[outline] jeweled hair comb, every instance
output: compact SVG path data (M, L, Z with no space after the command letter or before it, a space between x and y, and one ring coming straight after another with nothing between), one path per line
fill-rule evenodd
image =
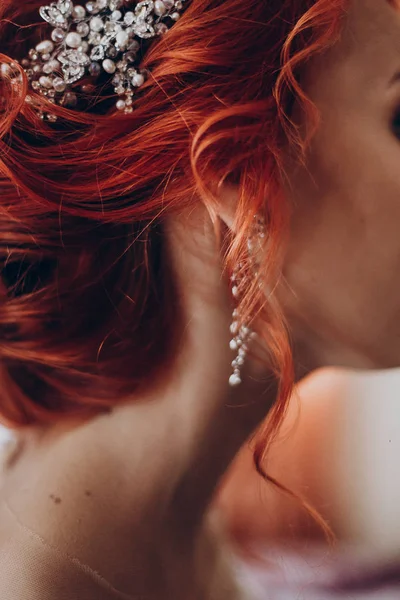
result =
M39 11L42 18L53 27L49 39L40 42L21 62L32 90L46 97L51 103L73 108L78 104L78 91L82 94L93 94L93 85L89 78L95 80L105 74L110 78L117 96L116 108L125 113L132 113L132 98L138 88L144 84L146 73L138 68L142 40L164 35L175 21L179 20L183 6L182 0L143 0L138 3L131 0L90 0L84 6L75 4L70 0L59 0L47 6L42 6ZM53 121L57 119L56 115L40 112L41 117ZM9 65L2 65L4 74ZM32 103L32 98L28 96L27 101Z

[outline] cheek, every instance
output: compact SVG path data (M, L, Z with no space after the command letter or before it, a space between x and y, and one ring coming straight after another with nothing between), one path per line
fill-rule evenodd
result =
M284 278L288 284L282 293L285 304L292 317L313 322L321 331L337 329L353 332L356 337L368 322L374 321L378 327L385 327L384 319L397 318L400 301L400 286L396 282L400 267L400 147L394 138L382 128L381 132L366 131L364 127L347 126L342 120L340 132L335 137L330 129L319 133L311 150L307 169L301 167L291 170L292 175L287 194L293 206L290 241L284 268Z

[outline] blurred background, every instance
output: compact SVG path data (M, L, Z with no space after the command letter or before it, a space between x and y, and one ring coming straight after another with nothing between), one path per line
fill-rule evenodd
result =
M291 400L289 412L282 428L272 448L266 469L269 474L317 509L333 531L340 545L353 548L379 561L400 559L400 369L380 372L352 372L334 369L326 369L316 372L301 382ZM300 501L289 497L264 480L255 472L251 447L247 444L239 454L221 488L217 501L226 517L232 536L243 545L273 543L290 548L298 545L304 549L313 545L326 544L324 533L303 508Z

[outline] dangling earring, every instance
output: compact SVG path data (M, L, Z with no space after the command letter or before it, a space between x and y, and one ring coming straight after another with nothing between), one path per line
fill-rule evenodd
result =
M232 315L233 319L230 328L233 337L230 342L230 349L237 353L236 357L232 362L233 372L229 379L229 385L235 387L241 384L241 368L243 367L249 347L248 345L252 337L256 335L254 331L246 324L241 324L240 314L238 308L234 308ZM259 264L257 258L258 252L262 246L266 234L265 229L265 222L262 216L255 215L253 227L248 239L247 246L251 263L256 277L258 274ZM233 272L231 279L232 285L232 294L235 301L239 296L239 290L245 281L239 277L238 270Z

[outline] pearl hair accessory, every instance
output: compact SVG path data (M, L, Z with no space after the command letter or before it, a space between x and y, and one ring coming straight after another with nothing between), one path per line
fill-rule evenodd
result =
M256 334L248 325L241 323L239 308L235 308L232 315L233 319L230 328L233 337L230 342L230 349L238 354L232 362L233 372L229 379L229 385L233 387L239 386L242 382L241 375L241 369L245 363L245 359L249 349L249 344L252 338L256 337ZM258 252L262 247L266 236L265 223L263 217L255 214L253 227L247 243L247 247L253 269L256 275L258 274L259 265L258 258ZM240 289L246 281L240 278L237 269L232 275L231 279L232 285L231 290L233 298L237 300L240 294Z
M136 90L145 83L146 73L138 69L139 55L142 41L164 35L173 23L179 19L183 5L182 0L144 0L137 3L132 0L89 0L84 6L78 5L69 0L59 0L39 9L40 16L53 27L50 37L37 45L21 63L27 75L30 86L34 91L48 98L51 103L72 108L76 107L78 100L76 84L85 80L79 91L85 94L93 92L94 86L87 83L86 78L96 81L102 75L109 75L118 99L116 103L116 109L127 114L132 113L132 98ZM0 66L0 74L7 74L12 77L15 70L4 64ZM55 115L40 113L41 118L53 121L57 119ZM26 101L32 103L32 97L28 96Z

